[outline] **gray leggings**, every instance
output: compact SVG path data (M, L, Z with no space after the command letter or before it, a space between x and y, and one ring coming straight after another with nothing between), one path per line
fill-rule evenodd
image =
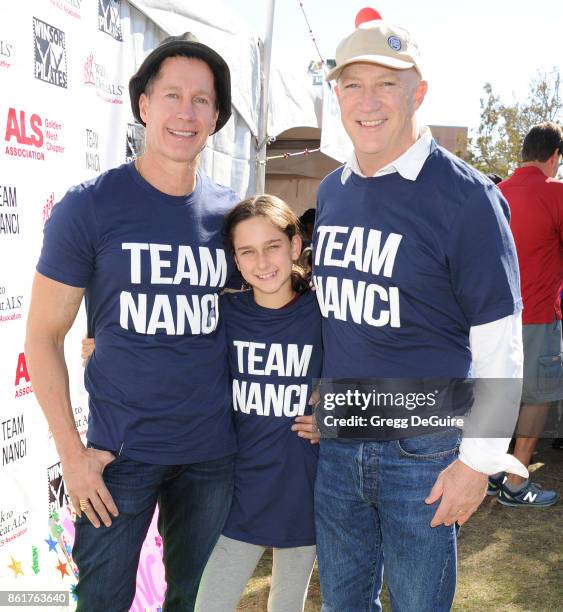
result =
M194 612L234 612L237 604L246 585L264 552L264 547L232 539L221 535L207 563L200 584ZM316 554L316 546L304 546L292 548L273 548L273 559L272 578L267 608L268 612L303 612L304 604Z

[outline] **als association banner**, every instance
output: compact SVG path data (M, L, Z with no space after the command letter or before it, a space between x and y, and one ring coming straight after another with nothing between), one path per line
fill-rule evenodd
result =
M52 210L69 187L133 158L143 137L141 126L133 123L127 91L128 80L142 56L157 43L158 30L124 0L28 0L24 2L3 1L0 5L0 210L0 580L1 590L67 590L72 595L77 573L72 557L73 519L62 476L60 461L33 392L24 351L25 327L34 270L41 247L43 227ZM160 539L154 521L142 552L134 611L158 610L165 590ZM79 341L86 331L85 318L82 312L66 342L72 402L76 425L83 437L86 433L88 406L84 390Z

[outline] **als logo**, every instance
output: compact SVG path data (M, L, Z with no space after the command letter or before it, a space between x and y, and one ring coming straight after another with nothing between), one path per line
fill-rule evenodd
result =
M64 481L62 475L61 463L57 461L57 463L49 467L47 471L48 475L49 516L54 512L59 512L68 505L69 501Z
M35 78L63 88L67 88L67 80L66 37L64 32L34 17L33 20L35 63Z
M42 216L43 224L45 224L50 217L55 203L55 199L54 192L51 192L42 208Z
M97 96L109 103L116 104L123 104L124 85L114 82L111 78L105 65L96 62L93 52L87 56L84 65L83 81L85 85L94 87Z
M26 533L27 529L26 525L28 520L29 510L25 509L25 510L14 511L13 509L0 509L0 547L9 544Z
M30 377L27 366L25 354L23 352L18 355L15 378L15 385L16 389L15 394L15 399L22 397L31 393L33 393Z
M121 0L98 0L98 29L112 36L115 40L122 41L122 34L120 12Z
M81 19L80 9L83 0L50 0L52 5L62 11L66 14L77 19Z
M59 121L42 117L36 113L31 113L11 107L8 111L6 122L5 141L12 144L6 145L5 152L8 156L30 159L45 160L45 150L54 154L64 154L65 147L63 143L63 124ZM20 146L13 145L14 140Z
M0 68L10 68L12 64L11 63L11 59L13 55L14 44L10 41L0 39Z
M95 85L94 68L94 57L92 52L87 58L84 65L84 83L88 85Z
M42 127L43 125L41 117L36 113L28 114L29 120L27 122L26 111L18 111L11 107L8 112L6 124L5 139L8 142L14 139L21 145L32 146L38 148L42 148L44 143L44 137Z
M6 286L0 284L0 323L16 320L21 320L22 316L21 312L23 308L23 295L16 295L15 293L6 291ZM13 189L7 185L0 188L0 193L4 192L4 197L0 202L0 206L5 205L10 205L10 201L15 202L16 193L15 186ZM8 214L4 213L0 213L0 235L2 232L2 224L4 223L3 214L9 220ZM18 221L18 232L19 230L19 219ZM10 199L7 199L7 194Z

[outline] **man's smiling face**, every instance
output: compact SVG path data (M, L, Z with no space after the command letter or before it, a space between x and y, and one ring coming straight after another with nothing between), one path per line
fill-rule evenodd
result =
M353 143L357 159L364 174L371 175L400 156L415 142L418 135L416 126L415 113L426 95L427 85L425 81L421 81L414 69L398 70L371 63L355 63L345 67L338 78L336 90L340 106L342 122Z
M146 139L147 151L165 160L176 162L193 162L205 146L210 133L214 130L218 115L213 73L205 62L196 58L178 56L167 58L163 61L157 74L151 81L145 93L141 94L139 104L141 116L146 125Z

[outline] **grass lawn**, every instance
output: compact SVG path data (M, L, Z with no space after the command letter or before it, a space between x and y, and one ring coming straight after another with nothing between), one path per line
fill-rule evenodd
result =
M459 538L459 571L458 586L453 609L457 611L550 612L563 611L563 500L546 509L510 508L501 506L495 498L487 498L479 510L461 530ZM549 440L542 440L535 458L533 480L550 489L554 489L563 495L563 451L553 451ZM246 589L237 610L248 612L265 612L271 571L271 554L269 550L262 559ZM310 585L305 611L316 612L320 609L320 593L316 569ZM384 609L389 610L388 600L384 593Z

